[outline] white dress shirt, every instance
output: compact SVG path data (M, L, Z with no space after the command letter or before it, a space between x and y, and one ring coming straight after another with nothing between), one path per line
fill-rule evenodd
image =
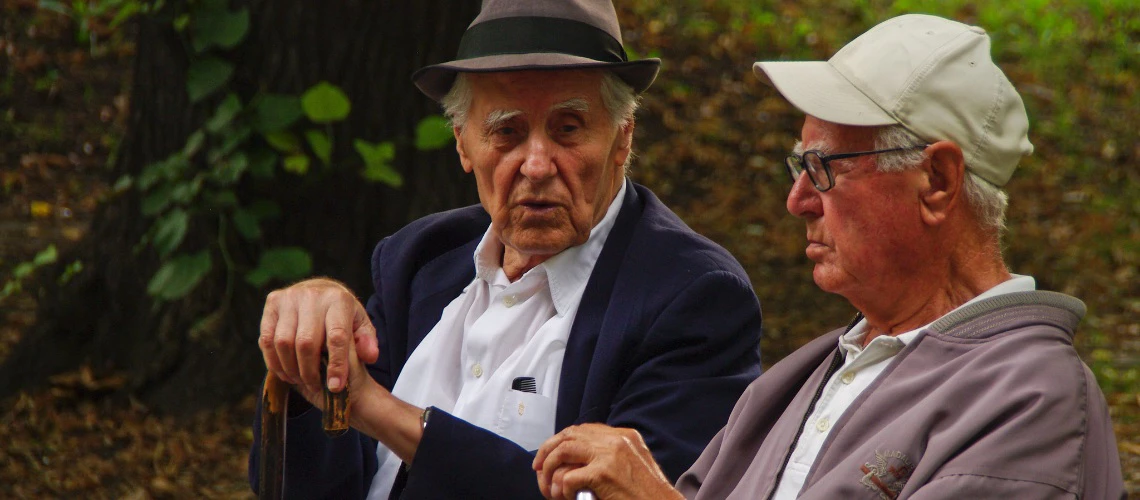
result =
M867 332L867 320L862 318L851 330L840 337L838 346L845 357L844 365L831 376L795 445L790 459L780 479L774 500L790 500L796 498L803 487L807 476L833 426L854 401L889 365L892 359L917 337L928 325L894 336L881 335L875 338L864 348L862 344ZM1035 290L1035 280L1030 276L1014 275L1011 279L999 284L958 307L955 311L966 305L995 296L1010 293Z
M563 357L568 336L587 283L623 202L626 186L624 182L601 221L593 227L586 243L565 250L530 270L512 284L502 269L503 244L489 227L474 253L476 277L443 311L440 320L410 355L391 392L401 400L420 407L433 406L504 437L531 451L554 434L555 411ZM368 499L387 499L402 461L381 444L376 450L380 465L369 492ZM533 377L537 390L535 394L511 389L515 377Z

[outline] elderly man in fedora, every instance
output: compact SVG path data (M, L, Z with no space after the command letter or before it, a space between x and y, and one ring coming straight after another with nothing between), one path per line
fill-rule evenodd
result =
M306 401L289 409L285 488L291 498L542 498L530 467L534 450L557 431L572 424L597 422L637 429L666 474L674 479L689 466L727 418L735 401L759 372L760 309L746 273L724 249L693 232L647 189L626 179L638 97L656 77L659 60L627 61L615 10L609 0L487 0L461 41L458 60L421 69L412 78L421 91L440 102L451 121L462 168L473 175L482 204L424 217L378 243L372 258L374 292L364 307L339 283L317 278L274 292L267 299L259 343L268 369L293 385ZM321 430L322 384L336 392L348 384L351 430L344 436L328 440ZM318 375L322 348L329 353L327 380ZM254 450L249 471L255 476L259 458Z
M792 182L786 209L806 224L806 256L814 262L813 279L822 290L841 295L860 312L849 325L822 335L775 365L753 383L738 402L728 422L673 490L640 447L636 431L589 425L568 428L542 446L534 463L544 493L560 499L588 486L602 498L792 499L965 498L1035 499L1056 498L1106 499L1123 497L1121 470L1106 404L1094 378L1072 347L1073 332L1086 309L1082 301L1064 294L1037 290L1033 277L1010 274L1000 252L1008 196L1002 191L1022 156L1031 153L1027 116L1020 96L990 56L990 39L983 29L928 15L903 15L877 25L824 62L759 62L754 72L807 115L798 142L785 163Z

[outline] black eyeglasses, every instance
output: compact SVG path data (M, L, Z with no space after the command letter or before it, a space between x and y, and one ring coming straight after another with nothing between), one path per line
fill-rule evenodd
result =
M820 150L811 150L805 151L801 154L789 154L785 159L786 169L793 183L797 180L801 173L806 170L816 189L822 193L834 187L834 175L829 165L829 161L869 155L888 153L914 149L924 149L930 145L914 145L904 147L880 150L825 155Z

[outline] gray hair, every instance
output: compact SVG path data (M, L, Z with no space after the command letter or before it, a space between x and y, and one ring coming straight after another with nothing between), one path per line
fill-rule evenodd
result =
M968 169L964 185L965 199L984 228L999 237L1006 230L1006 212L1008 205L1008 195L1001 189L985 180ZM900 148L924 143L901 125L895 125L881 128L876 135L875 149L887 149ZM921 149L910 149L894 153L876 156L878 170L886 172L902 171L917 165L924 157Z
M600 89L602 102L610 114L612 122L622 128L632 121L640 103L640 97L634 92L633 88L610 71L604 71ZM465 73L459 73L456 77L455 81L450 90L440 101L443 108L444 114L452 126L462 128L466 123L473 97L469 81Z

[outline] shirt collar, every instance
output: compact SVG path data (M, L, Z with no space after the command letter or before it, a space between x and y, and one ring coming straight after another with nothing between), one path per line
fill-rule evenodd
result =
M967 305L999 295L1017 292L1032 291L1036 289L1034 277L1029 276L1013 274L1011 279L1005 281L989 289L947 313L947 315ZM863 338L866 336L867 320L863 317L857 324L846 333L839 338L839 348L853 355L862 351ZM891 344L887 347L900 351L918 336L922 329L927 328L928 324L913 330L894 336L881 336L874 339L872 343L878 342L882 338L884 343Z
M533 273L546 273L551 296L558 315L564 315L577 305L599 255L622 207L627 187L629 181L623 181L616 196L611 202L603 218L592 229L586 242L580 245L568 248L548 259L523 275L525 277ZM474 261L476 272L476 278L494 284L496 275L501 272L501 260L503 252L503 244L490 226L474 251Z

